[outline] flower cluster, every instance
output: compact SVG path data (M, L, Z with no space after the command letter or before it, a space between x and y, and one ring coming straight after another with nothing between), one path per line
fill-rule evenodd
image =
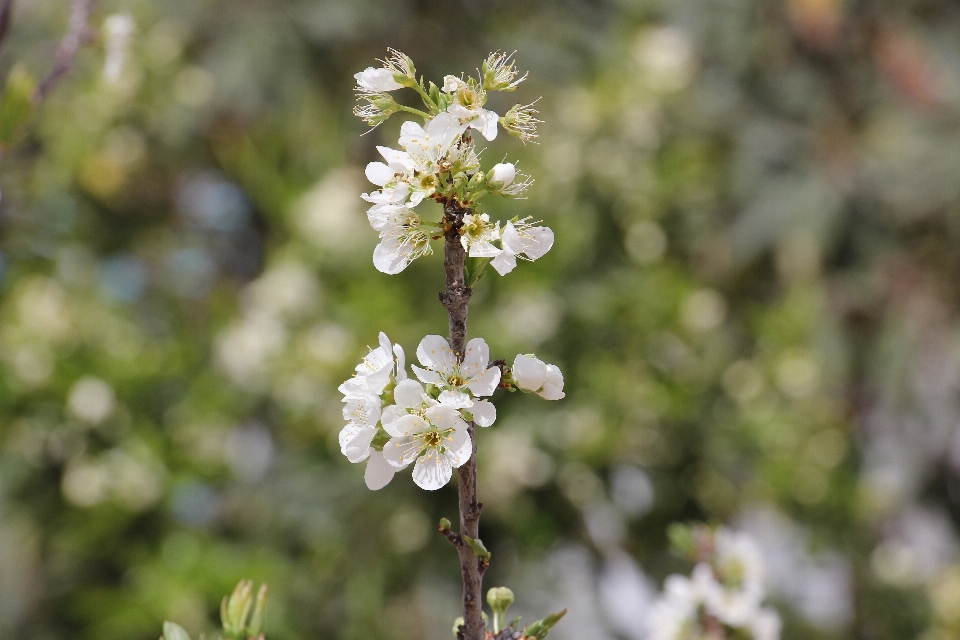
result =
M759 550L748 536L723 528L713 532L706 527L680 528L671 531L672 537L686 539L679 546L698 561L691 576L671 575L664 582L664 592L654 605L649 618L649 640L779 640L781 621L776 610L760 606L765 595L763 584L763 565Z
M502 162L483 172L472 132L492 142L501 128L525 142L536 139L537 112L532 105L515 105L502 117L485 107L489 91L513 91L522 80L509 54L493 53L484 61L479 78L446 76L440 86L417 78L412 59L394 50L380 69L371 67L356 74L358 98L364 102L354 112L374 128L397 112L413 113L423 119L423 124L410 120L401 125L398 149L377 146L383 161L370 162L366 168L366 176L378 189L360 196L371 204L368 213L369 224L381 235L372 260L380 272L397 274L415 259L432 253L431 240L440 238L446 230L441 222L425 220L417 208L428 197L442 203L454 201L469 211L458 230L469 257L482 261L480 271L489 262L502 276L514 269L518 257L534 261L552 248L554 232L527 219L492 223L478 203L487 194L521 198L533 180L518 174L515 164ZM420 95L425 111L400 104L389 93L402 88L412 88Z
M468 421L480 427L490 427L496 420L496 408L485 398L491 396L501 383L502 368L490 365L488 345L480 337L469 340L461 360L442 336L432 335L424 337L416 351L420 366L410 365L417 379L407 377L404 350L381 332L378 347L370 351L356 368L356 374L338 387L343 396L343 416L347 423L339 435L341 451L352 463L367 462L365 480L369 489L376 490L388 485L397 471L413 464L413 481L423 489L436 490L448 483L454 470L471 458L473 450ZM558 368L520 354L515 361L521 363L522 376L510 378L523 389L537 392L546 399L562 399L563 378ZM535 363L545 368L538 378Z

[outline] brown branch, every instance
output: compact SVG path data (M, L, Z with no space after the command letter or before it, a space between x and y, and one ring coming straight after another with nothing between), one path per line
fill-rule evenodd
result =
M9 30L14 2L14 0L0 0L0 43L1 45Z
M72 0L70 16L67 29L56 51L55 63L51 69L38 85L33 96L34 105L41 102L45 97L70 71L74 60L80 48L90 37L89 21L93 5L93 0Z
M441 304L448 310L451 348L459 360L463 360L466 342L466 324L469 300L473 291L466 286L464 274L465 251L460 240L460 231L464 215L470 210L463 207L453 198L444 202L444 265L446 276L446 288L440 295ZM463 623L457 634L459 640L485 640L486 631L482 618L482 577L488 563L483 563L465 543L457 546L459 554L463 584ZM475 539L479 538L479 519L482 506L477 497L477 478L475 426L469 421L468 430L472 444L471 458L458 469L458 487L460 518L460 535Z

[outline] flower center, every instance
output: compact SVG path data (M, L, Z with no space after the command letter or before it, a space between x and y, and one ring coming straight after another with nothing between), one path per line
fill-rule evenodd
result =
M457 99L459 104L465 108L472 110L480 106L480 101L477 92L472 89L468 86L462 86L457 93Z
M424 434L423 439L423 443L428 447L435 448L439 446L441 442L442 438L441 434L437 431L429 431Z

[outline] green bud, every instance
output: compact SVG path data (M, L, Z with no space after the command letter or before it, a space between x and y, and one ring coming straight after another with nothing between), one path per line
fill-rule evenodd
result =
M464 617L459 617L455 619L453 627L453 634L455 638L458 637L460 627L464 625Z
M462 172L458 172L458 173L454 175L453 182L453 187L456 192L463 194L468 181L466 174Z
M238 638L243 635L247 620L254 603L252 591L253 585L253 580L241 580L237 585L230 596L223 599L221 605L221 617L224 633L229 636Z
M265 620L268 589L267 584L262 584L257 595L254 607L246 633L250 636L258 636L261 632Z
M451 526L451 521L446 518L441 518L438 529L442 531L446 531L450 530Z
M190 637L184 629L175 623L167 621L169 622L164 622L163 629L163 635L162 640L190 640Z
M505 613L514 602L515 598L514 593L508 587L496 587L490 589L487 594L487 602L496 615L503 617Z
M478 171L472 175L469 181L469 189L474 190L481 188L485 181L485 177L484 172Z

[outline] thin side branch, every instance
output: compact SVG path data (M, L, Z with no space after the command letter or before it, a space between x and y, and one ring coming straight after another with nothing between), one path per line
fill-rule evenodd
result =
M0 0L0 44L1 46L9 30L14 2L14 0Z
M460 534L452 531L449 527L449 521L443 520L438 528L439 532L445 536L452 546L458 548L466 546Z
M90 37L89 21L93 6L93 0L72 0L70 16L67 29L56 51L55 63L51 69L38 85L33 96L33 102L36 104L42 101L46 96L71 70L75 58L80 48Z

